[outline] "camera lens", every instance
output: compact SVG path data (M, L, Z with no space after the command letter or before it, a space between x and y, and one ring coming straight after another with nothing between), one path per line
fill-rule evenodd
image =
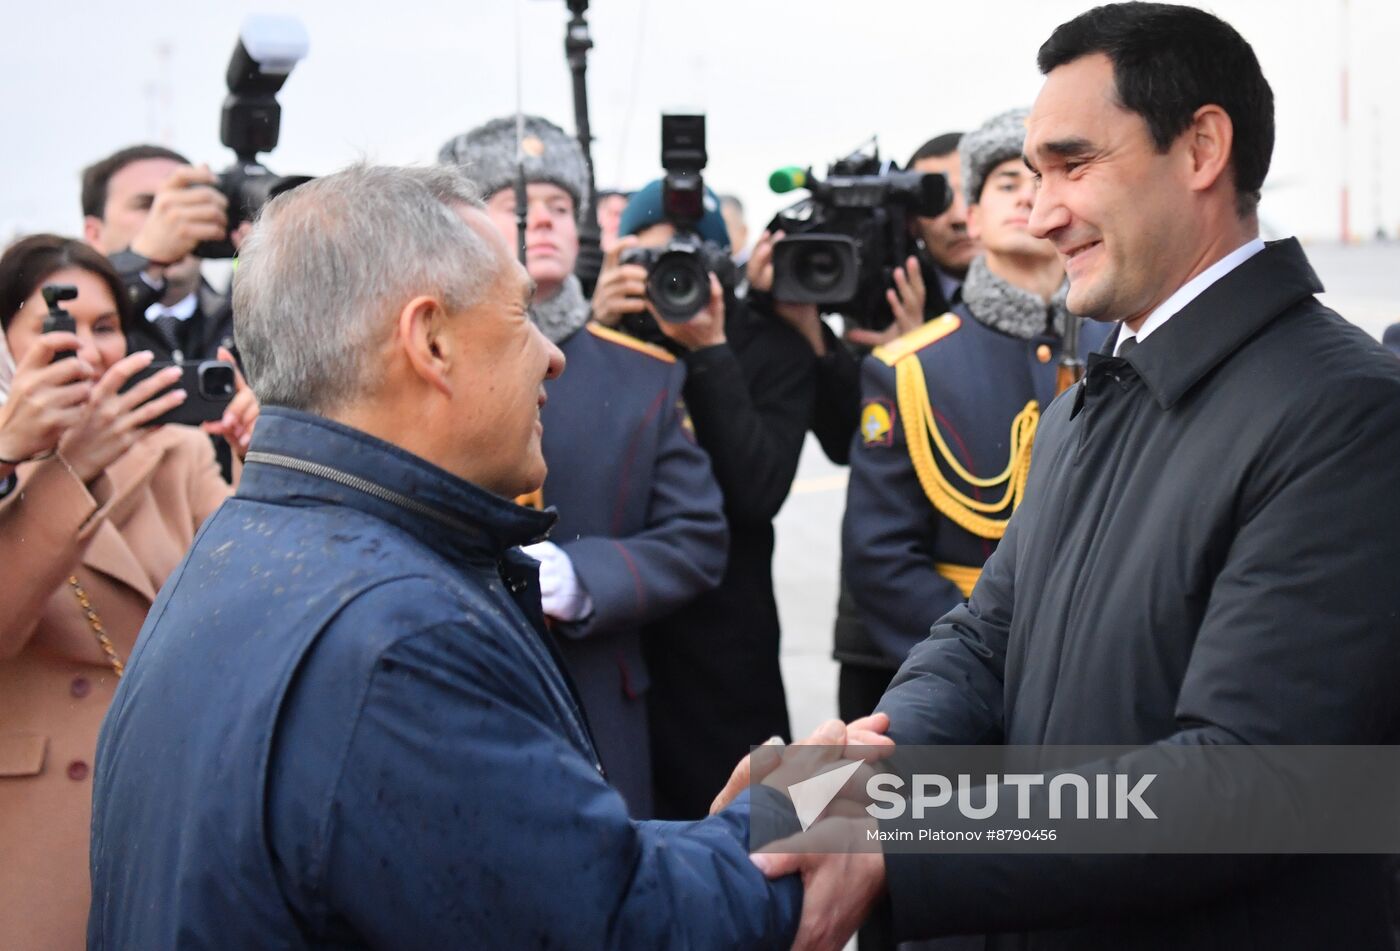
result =
M694 275L687 268L677 268L663 273L659 279L663 290L663 296L676 307L694 302L697 296L698 286Z
M236 390L234 369L230 366L213 363L201 367L199 381L201 394L204 398L214 400L233 396Z
M664 319L673 322L683 322L692 318L705 306L709 298L709 284L708 275L700 261L693 254L676 252L663 255L651 272L648 282L649 297L658 314Z
M820 295L829 292L841 282L843 276L842 259L829 247L817 245L803 251L794 262L794 269L797 280L812 293Z
M774 299L798 303L845 304L855 297L861 275L861 261L859 245L853 237L836 233L811 232L787 237L773 246L774 279L772 292Z

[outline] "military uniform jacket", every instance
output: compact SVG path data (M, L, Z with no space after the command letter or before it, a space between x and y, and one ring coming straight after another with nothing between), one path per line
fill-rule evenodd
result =
M726 303L727 344L699 349L683 356L687 366L686 395L701 445L712 458L717 481L723 491L731 535L728 565L721 585L649 630L644 647L654 680L649 699L657 814L661 818L696 818L707 814L711 799L752 745L776 735L791 735L780 663L780 626L772 579L773 521L791 488L811 412L815 359L808 344L780 319L748 303L731 300Z
M937 619L966 597L983 563L993 552L1023 488L1040 411L1054 397L1061 338L1048 332L1025 341L979 323L962 302L947 313L872 353L862 364L862 421L853 441L843 537L844 577L879 656L858 660L894 670ZM1079 339L1086 352L1104 341L1106 327L1085 321Z
M650 683L641 648L641 630L646 624L676 612L701 593L718 586L725 570L728 536L722 497L706 454L696 442L682 396L686 367L668 352L592 322L563 342L567 371L548 385L549 400L543 410L543 451L549 470L542 492L542 504L556 508L560 519L549 538L565 551L593 602L593 613L581 622L554 626L567 665L577 683L608 777L623 793L636 816L650 815L651 787L645 695Z
M859 346L840 339L824 321L821 327L826 353L816 360L816 386L811 427L825 454L835 464L848 466L852 437L858 426L860 407L860 363L865 351ZM950 299L944 292L942 273L920 245L918 256L927 294L923 314L925 321L945 314L961 299L961 283ZM750 293L750 300L771 300L770 295Z
M891 736L900 744L1125 745L1139 747L1118 762L1084 766L1091 772L1174 771L1172 749L1187 744L1395 744L1400 741L1400 494L1395 491L1400 450L1400 361L1314 298L1322 289L1295 239L1271 244L1216 282L1123 358L1091 356L1085 381L1052 403L1040 425L1026 496L966 605L958 606L912 651L878 708L892 716ZM989 949L1393 949L1387 875L1376 856L988 855L888 855L885 862L897 929L903 934L1028 932L988 939ZM1219 790L1222 823L1251 822L1250 789Z

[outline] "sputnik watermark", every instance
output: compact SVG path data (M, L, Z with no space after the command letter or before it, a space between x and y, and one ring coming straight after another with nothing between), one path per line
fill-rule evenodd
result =
M1058 819L1065 817L1064 799L1067 792L1072 793L1076 819L1090 819L1090 788L1088 777L1074 774L1061 774L1047 778L1038 774L986 775L977 779L968 774L959 774L952 780L942 775L917 774L913 777L911 795L906 797L897 792L907 785L900 776L879 773L867 782L867 795L881 805L868 806L866 812L874 819L900 819L908 806L913 819L923 819L927 810L943 808L952 802L955 794L957 809L966 818L976 820L992 819L1000 814L1000 790L1002 786L1016 788L1016 818L1022 821L1041 818ZM1129 808L1143 819L1157 819L1157 815L1143 799L1144 793L1156 778L1155 774L1142 775L1130 786L1133 777L1121 774L1094 775L1093 819L1125 819L1130 817ZM1043 801L1044 815L1033 814L1031 789L1046 785L1049 794ZM980 806L973 804L980 788L982 799Z
M769 750L754 778L749 848L760 851L775 843L790 851L839 851L876 849L888 852L1046 852L1076 854L1400 854L1400 746L1268 746L1162 743L1135 747L1041 746L938 746L850 747L835 753L813 753L812 747L793 746L776 756Z
M1015 819L1022 821L1037 819L1060 819L1066 817L1065 799L1070 796L1075 819L1127 819L1133 814L1146 820L1159 818L1143 797L1157 774L1148 774L1135 778L1122 774L1099 774L1093 777L1092 794L1089 777L1073 774L1061 774L1049 777L1038 774L988 774L978 777L963 773L951 778L940 774L915 774L909 782L897 775L880 773L866 779L865 794L872 802L864 808L869 817L879 820L901 819L908 813L914 819L923 819L929 811L945 808L955 801L959 814L970 820L990 820L1000 816L1002 787L1015 789ZM786 787L803 831L808 830L839 794L862 764L857 761ZM1044 785L1049 795L1033 804L1032 789ZM899 791L909 788L907 797Z

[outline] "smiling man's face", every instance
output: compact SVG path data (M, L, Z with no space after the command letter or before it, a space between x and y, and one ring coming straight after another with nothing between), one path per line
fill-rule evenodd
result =
M453 417L454 432L451 441L464 462L453 471L480 486L507 498L530 492L542 486L547 470L541 447L543 429L541 411L546 400L545 381L557 378L564 371L565 357L542 333L529 315L534 283L524 267L514 260L503 239L483 212L458 206L457 214L491 245L497 259L495 279L475 305L451 317L448 326L457 339L450 374L456 408Z
M1118 104L1112 63L1103 53L1081 57L1050 72L1028 119L1024 150L1027 164L1039 175L1039 186L1029 224L1031 234L1050 239L1064 262L1070 285L1067 306L1072 313L1102 321L1141 320L1181 285L1182 253L1200 243L1189 236L1196 224L1193 195L1182 173L1190 166L1180 158L1189 136L1182 135L1166 152L1158 152L1144 118Z

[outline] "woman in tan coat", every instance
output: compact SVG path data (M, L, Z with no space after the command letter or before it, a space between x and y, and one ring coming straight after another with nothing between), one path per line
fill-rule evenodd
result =
M9 391L0 412L0 738L0 946L16 951L83 948L89 899L88 846L93 759L99 727L157 590L178 564L201 523L231 491L219 474L208 437L192 427L144 425L184 400L181 390L157 395L178 380L179 370L169 370L121 394L121 386L152 360L149 353L128 355L120 312L121 282L104 257L76 241L43 234L22 240L0 257L0 321L5 329L0 354L0 389ZM245 451L258 406L243 389L223 421L206 427L227 437L240 457ZM40 291L47 284L73 285L79 296L64 304L77 323L77 334L41 333L47 308ZM64 351L76 351L76 357L53 361Z

